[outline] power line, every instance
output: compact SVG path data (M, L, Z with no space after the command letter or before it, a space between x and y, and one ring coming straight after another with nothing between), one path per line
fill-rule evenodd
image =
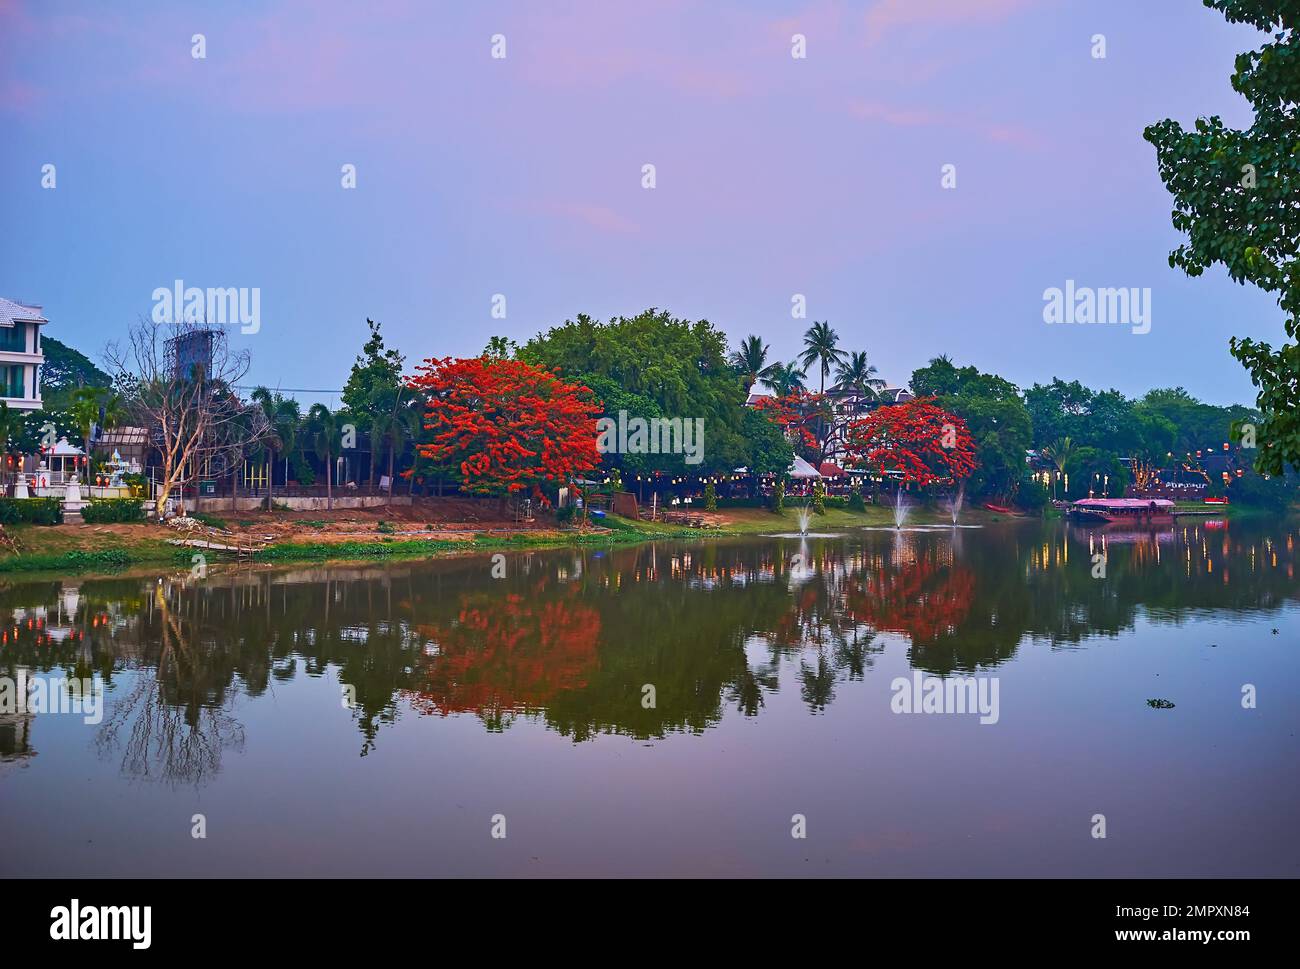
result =
M303 393L311 393L337 395L341 395L344 391L340 390L330 390L316 389L269 387L263 384L256 385L231 385L236 389L250 390L263 389L267 389L276 392Z

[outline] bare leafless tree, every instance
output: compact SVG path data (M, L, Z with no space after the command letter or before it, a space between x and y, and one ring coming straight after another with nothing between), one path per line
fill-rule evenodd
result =
M260 407L245 405L234 389L248 372L249 352L231 350L225 329L199 320L158 324L142 317L130 329L127 344L109 343L104 355L132 421L146 429L161 458L161 477L155 502L160 516L170 495L202 475L236 468L240 458L272 434Z

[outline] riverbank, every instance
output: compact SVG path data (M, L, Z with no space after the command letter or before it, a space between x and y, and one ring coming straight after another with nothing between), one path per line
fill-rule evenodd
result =
M136 567L191 568L197 554L209 565L230 561L273 563L407 559L508 549L577 546L605 546L663 539L693 540L799 531L798 508L788 507L780 516L766 509L740 508L696 513L703 526L698 528L608 516L602 524L581 528L561 528L551 523L521 523L496 518L484 503L453 499L400 508L306 513L260 512L226 520L205 515L190 531L152 523L102 525L8 526L0 553L0 574L89 574L118 572ZM892 508L869 506L862 512L831 508L823 515L812 514L808 529L812 533L894 525ZM946 510L917 507L909 511L910 524L948 524L951 520ZM1011 517L976 508L962 511L962 522L976 525L1005 520Z

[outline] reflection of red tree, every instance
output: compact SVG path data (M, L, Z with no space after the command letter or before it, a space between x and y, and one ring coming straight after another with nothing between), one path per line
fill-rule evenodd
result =
M410 696L413 707L422 713L445 715L455 712L473 712L481 715L542 707L559 692L583 688L598 660L597 649L601 625L599 615L592 606L569 600L538 601L513 593L503 599L485 596L463 596L456 623L445 625L424 625L417 628L438 646L438 651L417 674Z
M881 571L863 576L860 581L851 581L846 598L846 609L855 620L869 624L878 630L905 633L915 642L931 642L955 629L968 615L973 599L975 577L969 569L955 565L940 565L932 555L925 555L899 571Z

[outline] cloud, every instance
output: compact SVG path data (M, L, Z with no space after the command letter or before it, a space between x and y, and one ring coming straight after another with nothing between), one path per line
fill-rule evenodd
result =
M617 234L633 234L639 231L638 225L607 206L582 203L552 201L538 204L532 207L544 213L606 233Z
M868 44L875 44L894 29L918 26L932 27L957 26L975 23L1000 21L1030 6L1035 0L880 0L865 14Z
M899 107L880 102L855 98L849 100L846 110L852 117L866 121L879 121L896 127L938 127L973 134L986 140L1036 150L1043 147L1043 140L1028 128L1014 123L985 121L964 114L959 115L922 108Z

